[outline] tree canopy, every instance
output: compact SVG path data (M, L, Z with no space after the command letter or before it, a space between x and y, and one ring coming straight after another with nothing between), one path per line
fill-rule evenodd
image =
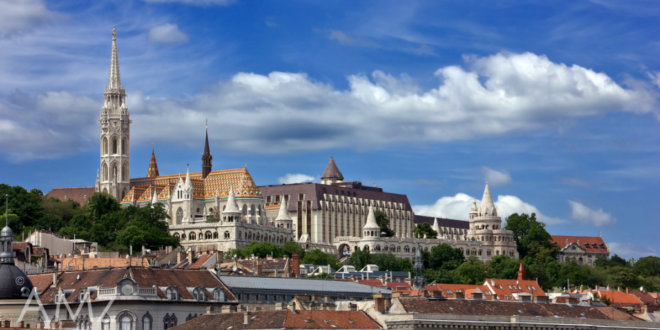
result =
M534 213L529 216L526 214L519 214L515 213L506 218L506 222L505 229L513 231L514 237L519 255L523 258L529 256L543 260L549 256L555 259L560 247L552 242L552 237L545 228L546 224L542 222L538 222Z
M424 236L425 234L427 238L437 238L438 233L434 230L432 229L431 225L425 222L423 222L419 224L414 228L413 233L415 236L426 237Z
M376 221L380 228L381 233L381 237L392 237L394 236L394 232L389 228L389 220L386 215L386 214L380 211L375 211L374 213L376 220Z

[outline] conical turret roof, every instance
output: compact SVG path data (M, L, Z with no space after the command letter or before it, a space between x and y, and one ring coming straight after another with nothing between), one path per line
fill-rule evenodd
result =
M522 260L521 259L520 263L517 280L519 281L523 280L527 280L526 274Z
M184 189L188 190L192 190L192 184L190 176L189 168L189 164L187 167L187 169L186 178L184 184Z
M380 229L379 225L377 223L373 209L373 205L372 207L370 204L368 212L368 217L365 226L362 228L367 229Z
M151 201L152 205L158 203L158 194L155 188L153 188L152 193L152 199Z
M222 213L225 214L236 214L241 213L236 202L233 188L233 184L229 189L228 197L225 209Z
M339 180L344 180L344 178L342 174L339 170L332 156L322 176L321 177L322 180L330 179Z
M488 183L486 181L486 185L484 193L482 199L480 209L481 213L492 213L492 210L496 209L490 192Z
M437 232L438 235L440 235L440 228L438 224L437 218L434 218L434 222L432 226L432 229Z
M212 160L212 156L210 152L208 134L208 128L206 131L206 135L204 151L202 156L202 160Z
M152 148L152 153L150 161L148 170L147 177L157 177L159 176L159 172L155 156L155 153L153 149Z
M292 219L289 214L288 209L288 204L282 197L282 202L279 209L279 212L275 220L276 221L292 221Z

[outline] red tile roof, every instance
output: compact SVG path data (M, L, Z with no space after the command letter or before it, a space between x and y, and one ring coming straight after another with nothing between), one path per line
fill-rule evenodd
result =
M646 292L638 291L633 291L629 293L634 296L646 304L657 304L656 298Z
M375 287L382 288L384 287L383 283L379 280L357 280L358 283Z
M62 201L73 200L77 202L82 206L87 204L91 196L95 191L95 187L77 187L75 188L56 188L50 191L46 196L56 198Z
M387 285L387 289L395 291L409 290L413 290L413 289L408 283L404 282L388 282Z
M63 260L58 260L58 268L68 270L78 270L98 268L110 268L108 267L118 268L132 266L149 267L149 260L145 258L135 258L137 257L129 258L120 257L102 258L90 258L83 256L78 258L68 257L61 259Z
M577 243L578 239L580 242L579 246L584 249L588 252L595 253L609 253L607 246L602 238L597 236L596 237L584 236L568 236L552 235L552 241L560 246L561 249L567 246L566 241L568 240L569 244L573 243Z
M514 294L520 294L525 293L534 296L546 296L545 293L537 282L532 280L526 280L518 281L520 280L497 279L485 279L484 286L488 288L492 293L496 294L499 300L515 300Z
M443 296L447 298L455 298L455 293L459 290L463 292L464 298L469 299L471 294L479 289L481 291L483 299L492 299L493 296L485 293L492 291L485 285L480 285L458 284L448 284L440 283L435 285L427 287L435 287L435 291L441 291Z
M205 328L226 330L227 329L237 330L248 329L382 329L379 325L362 311L325 311L321 310L307 311L297 311L294 313L288 310L269 310L267 311L256 311L248 312L248 323L245 325L245 312L241 312L214 314L205 314L179 325L175 326L172 330L196 330Z
M614 306L633 305L643 305L642 301L638 298L629 293L621 291L611 291L599 290L598 293L598 298L607 297Z

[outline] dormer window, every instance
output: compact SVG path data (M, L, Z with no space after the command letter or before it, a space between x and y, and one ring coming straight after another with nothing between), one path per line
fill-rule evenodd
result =
M174 301L178 300L178 292L176 288L168 288L166 291L166 295L168 300Z
M225 300L225 295L224 290L220 289L221 288L216 288L213 293L214 300L217 302L224 302Z
M195 288L193 291L193 295L194 299L201 302L206 300L206 296L203 288Z

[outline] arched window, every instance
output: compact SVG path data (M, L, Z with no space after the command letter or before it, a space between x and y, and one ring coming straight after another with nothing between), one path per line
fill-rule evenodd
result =
M224 236L225 239L229 239L230 238L230 234L229 231L225 231Z
M194 299L201 302L206 300L206 296L203 288L195 288L193 291L193 295Z
M182 208L179 208L176 214L177 224L181 224L183 219L183 212Z
M102 141L102 147L103 155L108 155L108 140L105 136Z
M113 138L112 143L112 153L114 154L118 154L118 142L117 138Z
M101 323L101 329L104 330L110 330L110 319L108 315L106 314L103 319Z
M256 211L255 206L253 203L250 207L250 215L254 216L256 214L255 211Z
M124 315L120 316L119 321L120 321L119 330L132 330L132 321L133 321L130 315L128 314L122 314Z
M168 288L166 291L166 295L168 299L169 300L174 301L178 300L178 293L176 289L174 288Z
M207 231L205 234L205 239L211 239L212 237L212 235L210 231Z
M128 154L127 149L127 145L125 137L123 140L122 138L121 152L123 155L127 155Z
M102 167L102 180L104 181L108 181L109 176L108 175L108 166L107 164L103 164Z
M220 289L221 288L216 288L213 293L214 300L217 302L224 302L225 300L225 295L224 290Z
M128 172L128 168L127 164L124 164L122 167L122 174L121 172L122 181L126 181L127 180Z
M176 233L172 236L175 238L180 238L180 235L177 233Z
M245 204L244 204L242 209L243 215L247 215L248 209L247 205Z
M118 169L116 164L113 164L112 169L111 176L111 180L115 180L118 179Z
M147 312L143 317L142 320L142 330L152 330L152 326L153 320L148 311Z
M480 256L482 255L482 250L478 250L477 254Z
M195 240L196 238L196 234L194 233L189 233L189 240Z
M213 239L217 239L218 238L218 234L219 233L215 232L213 234Z

